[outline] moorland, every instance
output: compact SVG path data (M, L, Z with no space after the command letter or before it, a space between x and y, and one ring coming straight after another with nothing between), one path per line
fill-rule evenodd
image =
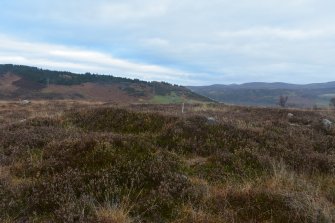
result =
M183 114L179 103L169 105L104 103L81 100L33 100L28 105L14 101L0 101L0 222L121 222L172 222L176 223L209 222L335 222L335 128L324 128L321 121L326 118L335 122L335 112L331 110L315 110L263 108L206 103L185 105Z

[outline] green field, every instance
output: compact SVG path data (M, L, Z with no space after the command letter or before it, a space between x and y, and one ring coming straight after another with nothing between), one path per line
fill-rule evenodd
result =
M179 96L174 92L170 93L172 94L164 95L165 96L159 95L155 95L150 101L151 103L158 104L176 104L181 103L183 102L183 98Z

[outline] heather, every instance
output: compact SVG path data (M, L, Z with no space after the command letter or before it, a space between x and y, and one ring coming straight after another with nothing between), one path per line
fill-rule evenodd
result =
M199 104L187 105L183 114L180 105L150 105L142 104L124 105L68 101L35 101L28 105L22 105L15 102L0 102L0 216L1 222L185 222L333 222L335 217L335 128L325 129L321 122L325 118L335 122L335 113L331 110L302 110L229 106L217 104ZM288 113L292 113L294 117L288 117Z

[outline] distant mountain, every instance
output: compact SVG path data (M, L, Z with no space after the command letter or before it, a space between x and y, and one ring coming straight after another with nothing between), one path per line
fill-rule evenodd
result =
M189 86L188 88L194 92L218 101L231 104L265 106L276 106L278 103L278 99L281 95L288 96L288 106L293 107L307 108L315 106L323 107L328 106L331 98L335 96L335 81L333 82L305 84L306 85L291 84L279 82L273 83L255 82L242 84L222 85L218 84L209 86Z
M41 69L34 67L19 65L6 64L0 66L0 100L37 99L73 99L94 100L127 103L132 102L155 103L179 103L185 100L196 102L211 101L206 97L202 96L189 90L188 88L163 82L148 82L135 79L116 77L109 75L101 75L88 73L82 74L78 74L62 71L53 71Z
M253 82L242 84L221 85L219 84L209 86L197 87L189 87L192 88L216 88L220 89L224 88L235 89L320 89L331 88L335 88L335 80L334 82L320 83L315 83L302 85L296 84L292 84L280 82L269 83L263 82Z

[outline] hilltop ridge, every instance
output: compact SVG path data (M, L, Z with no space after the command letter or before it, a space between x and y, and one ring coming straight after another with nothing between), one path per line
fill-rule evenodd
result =
M64 71L54 71L21 65L4 64L0 66L0 99L4 100L8 100L24 98L29 99L75 99L107 101L129 103L127 102L172 103L179 103L183 101L199 102L210 101L208 98L199 95L182 86L169 84L170 83L153 81L151 82L144 81L137 79L132 79L108 75L92 74L90 73L80 74Z
M234 84L228 85L218 84L206 86L187 86L194 92L221 102L230 104L243 105L270 106L277 106L278 102L278 99L281 95L288 96L288 101L287 105L290 107L303 108L310 108L315 106L320 107L328 107L330 99L335 96L335 80L334 82L303 84L292 84L280 82L267 83L265 82L255 82L240 84Z

